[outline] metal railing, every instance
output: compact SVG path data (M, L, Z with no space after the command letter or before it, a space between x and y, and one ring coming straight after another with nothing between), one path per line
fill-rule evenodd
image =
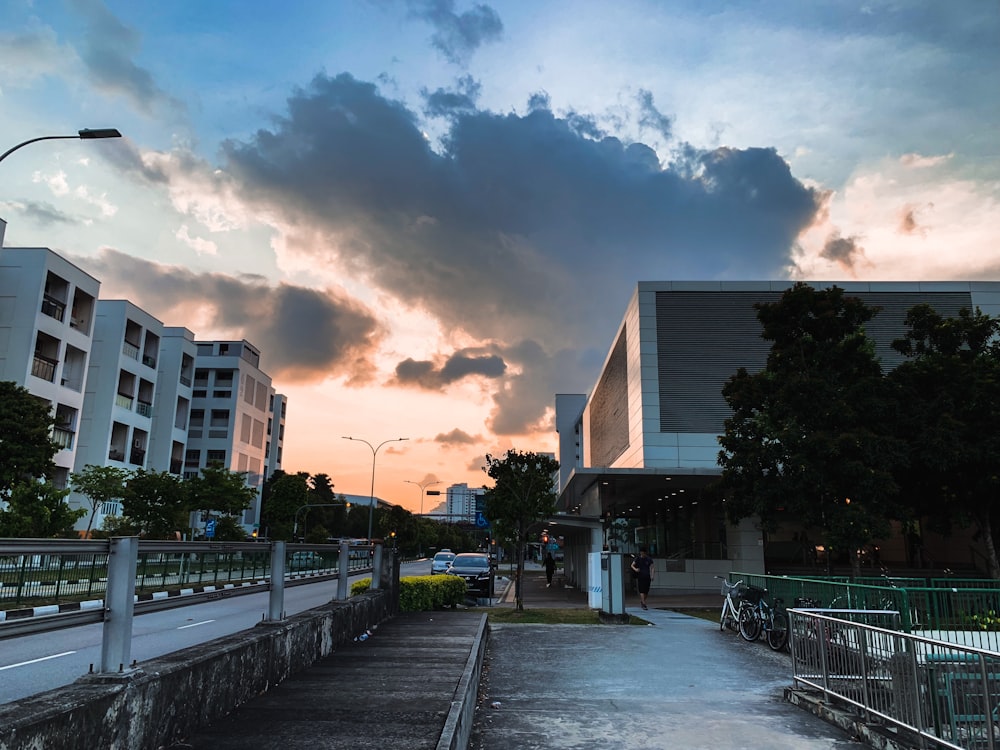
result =
M960 750L994 750L1000 746L1000 653L937 640L859 621L863 618L882 617L896 613L848 611L826 611L791 608L789 612L794 685L821 691L827 701L835 700L855 707L866 721L886 724L903 733L911 744L921 748L954 748Z
M895 610L901 614L900 626L903 631L927 637L1000 652L1000 582L979 579L980 589L963 585L946 586L935 579L933 586L901 586L895 578L867 579L880 581L881 585L853 583L843 578L806 578L739 573L730 573L730 581L742 579L749 585L768 589L771 598L781 598L787 607L800 598L811 599L826 608L862 610Z
M233 594L269 590L268 621L284 618L284 587L317 580L337 578L336 600L349 598L349 575L372 572L372 589L381 587L383 545L323 545L241 542L236 543L141 541L134 537L120 537L107 540L0 539L0 603L17 608L32 604L32 617L7 617L15 613L0 610L0 638L94 622L105 622L101 671L113 671L128 663L133 612L143 613Z

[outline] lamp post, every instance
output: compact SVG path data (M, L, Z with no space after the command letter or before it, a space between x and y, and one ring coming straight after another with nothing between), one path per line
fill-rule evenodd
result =
M402 480L406 483L414 484L419 487L421 492L420 499L420 517L423 518L424 499L424 495L426 488L435 484L443 483L438 480L421 483L410 480ZM422 537L419 530L420 529L419 522L417 526L418 532L418 556L422 558Z
M366 440L349 436L342 436L342 439L365 443L372 451L373 456L370 501L369 510L368 541L371 545L374 507L375 462L378 450L387 443L405 441L410 438L399 438L386 440L376 446L372 446L372 444Z
M118 138L122 137L120 132L114 128L90 129L80 129L76 135L57 135L36 137L22 142L5 151L0 157L0 161L2 161L13 152L29 144L44 140L63 139L82 139L86 140L95 139Z

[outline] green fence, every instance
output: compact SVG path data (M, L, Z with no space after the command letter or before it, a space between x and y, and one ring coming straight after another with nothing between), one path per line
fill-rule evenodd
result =
M877 579L881 584L850 582L843 578L806 578L739 573L735 572L729 575L730 583L741 580L746 584L767 589L772 602L779 599L785 608L795 607L797 601L810 600L809 606L837 610L891 610L899 613L900 627L903 631L941 640L1000 652L1000 582L978 579L979 589L964 585L944 586L943 582L956 583L955 579L935 579L934 585L902 586L899 582L907 579ZM914 579L926 585L926 579Z

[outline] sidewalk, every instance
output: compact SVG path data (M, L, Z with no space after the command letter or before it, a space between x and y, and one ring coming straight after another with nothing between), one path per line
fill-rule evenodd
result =
M650 623L645 627L629 625L491 625L474 714L459 722L473 730L468 748L479 750L588 750L600 746L629 750L734 750L858 750L865 747L840 729L785 701L782 692L792 684L789 657L719 630L718 623L672 610L719 606L719 595L679 594L651 598L649 611L638 610L638 599L627 599L628 611ZM410 750L456 747L455 714L473 674L478 635L489 606L466 609L400 614L378 628L369 640L350 644L241 707L233 715L171 747L175 750L267 750L392 748ZM587 593L556 584L547 588L541 570L527 570L524 581L525 608L588 608ZM513 607L513 588L498 580L499 607Z
M792 684L789 655L772 652L762 643L748 644L731 632L721 633L717 623L662 608L719 607L720 595L682 594L650 598L647 612L627 598L627 611L651 623L645 627L625 625L492 625L470 749L477 750L588 750L597 747L618 747L630 750L708 750L744 748L755 750L857 750L865 746L840 729L783 700L783 690ZM528 571L523 584L526 609L587 605L584 592L545 586L544 574Z

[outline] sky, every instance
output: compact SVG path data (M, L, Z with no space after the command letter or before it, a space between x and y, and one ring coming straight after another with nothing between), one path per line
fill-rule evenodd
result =
M457 0L211 0L7 0L0 5L0 150L37 136L115 126L125 137L106 141L55 140L26 146L0 164L0 217L8 222L5 245L52 248L101 281L101 298L131 300L170 326L187 326L200 340L245 338L261 350L261 366L288 400L283 469L330 474L339 493L369 494L373 449L344 435L383 445L375 457L375 495L419 512L422 483L485 485L484 458L509 449L555 453L554 394L590 392L638 280L1000 280L1000 5L994 0L717 0L508 0L482 4Z

